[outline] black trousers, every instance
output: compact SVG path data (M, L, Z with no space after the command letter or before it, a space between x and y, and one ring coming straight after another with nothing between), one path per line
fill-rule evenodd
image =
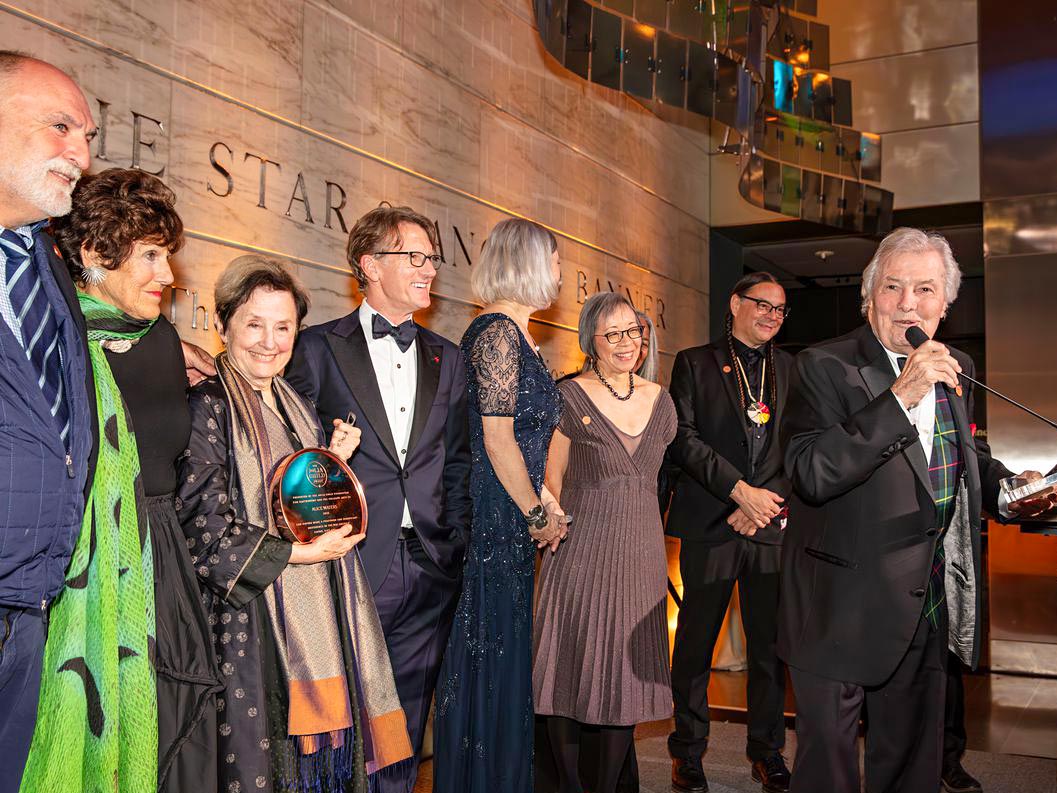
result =
M673 652L672 672L675 730L668 738L669 751L674 758L697 761L707 748L709 732L709 712L707 692L715 644L736 582L739 588L742 620L747 642L748 666L747 700L748 708L748 730L747 753L750 759L758 760L781 750L785 739L783 714L785 679L784 665L776 656L777 614L781 546L764 545L736 537L729 542L718 546L683 541L680 551L680 572L683 583L683 602L679 612Z
M797 748L790 793L860 793L858 726L864 704L868 719L865 744L866 793L934 793L940 785L946 687L947 639L946 611L944 607L939 630L932 629L922 615L909 648L891 677L883 684L872 688L829 679L791 666L790 670L797 704Z
M943 743L943 765L945 769L959 763L966 749L967 739L965 721L965 694L963 678L964 663L952 653L948 653L947 665L946 692Z

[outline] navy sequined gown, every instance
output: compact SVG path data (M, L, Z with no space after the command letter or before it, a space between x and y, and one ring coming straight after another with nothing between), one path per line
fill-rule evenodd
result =
M535 549L522 514L498 480L484 447L482 416L513 416L515 437L537 493L542 487L549 443L562 411L562 398L545 365L514 322L504 314L492 313L474 319L460 344L467 367L472 458L471 493L474 508L472 530L465 561L463 586L436 689L434 793L533 793L532 603Z

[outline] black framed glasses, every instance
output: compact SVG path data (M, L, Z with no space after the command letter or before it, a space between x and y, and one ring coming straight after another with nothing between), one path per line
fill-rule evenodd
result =
M756 305L756 313L762 316L774 312L777 318L784 320L790 314L790 309L785 305L780 305L776 306L768 301L745 295L739 295L740 299L753 301Z
M639 325L619 331L613 331L603 334L596 334L596 337L604 337L611 345L615 345L619 343L625 335L630 339L638 339L643 337L644 326Z
M416 268L422 268L428 260L436 270L444 263L443 257L438 254L428 254L417 251L378 251L371 254L372 256L393 255L403 255L408 257L412 266Z

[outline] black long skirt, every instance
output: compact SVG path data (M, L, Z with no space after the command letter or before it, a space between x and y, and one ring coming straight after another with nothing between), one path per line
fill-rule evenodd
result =
M205 610L184 535L175 512L173 495L147 497L146 505L150 527L154 567L156 626L156 655L159 731L159 791L166 793L217 793L216 694L222 689Z

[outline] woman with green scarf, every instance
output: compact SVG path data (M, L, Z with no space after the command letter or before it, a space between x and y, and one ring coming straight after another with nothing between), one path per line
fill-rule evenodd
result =
M195 574L175 509L176 461L187 445L190 429L185 368L176 330L160 315L162 291L174 281L168 259L182 244L183 225L174 208L175 196L159 179L139 170L113 169L78 181L70 214L52 221L52 235L79 288L80 304L86 320L98 426L97 461L82 529L67 573L66 586L50 613L37 724L21 789L24 793L97 791L139 793L155 790L216 793L216 780L201 772L219 761L211 751L220 681Z

